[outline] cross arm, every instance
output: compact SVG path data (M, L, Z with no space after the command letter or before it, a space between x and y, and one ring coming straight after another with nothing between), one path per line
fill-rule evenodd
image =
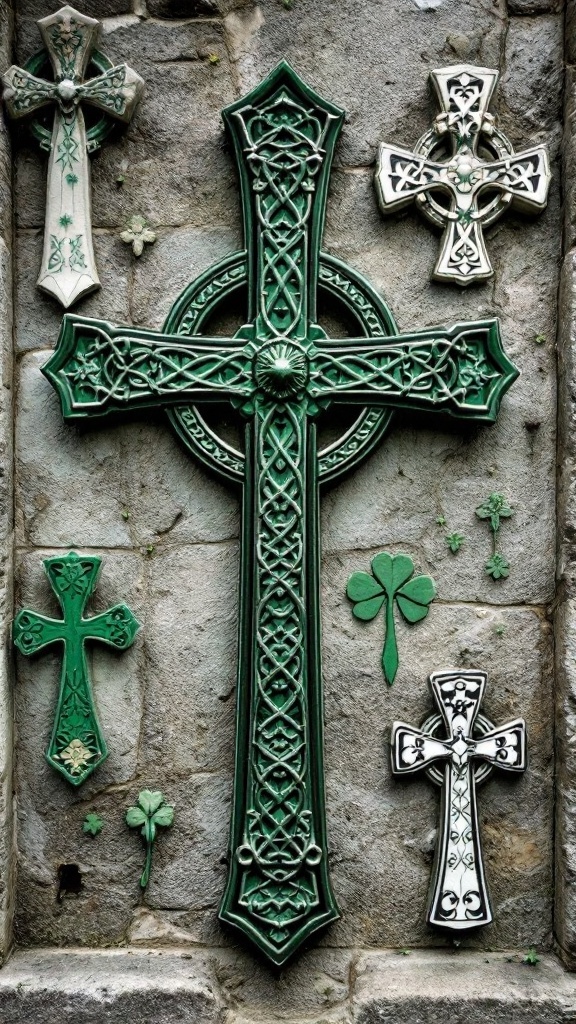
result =
M122 603L114 606L104 613L82 621L81 630L84 638L97 639L119 650L125 650L131 646L140 627L140 624L126 604Z
M510 195L518 209L534 213L545 209L551 176L548 154L545 146L537 146L533 148L487 165L483 177L483 187L497 187Z
M94 415L100 416L123 410L169 404L250 396L253 389L250 357L244 339L204 338L200 341L137 328L117 327L105 321L65 315L55 352L41 370L60 395L64 419L79 419Z
M454 191L447 178L445 165L428 159L403 148L381 143L379 147L375 184L381 207L387 210L397 210L413 201L415 196L432 188L444 187L449 193Z
M493 730L476 741L474 755L504 770L520 772L525 771L527 764L526 737L526 727L523 719L517 719Z
M520 373L503 351L498 320L488 320L475 323L458 324L449 329L441 327L411 334L400 335L383 343L366 344L366 339L325 343L320 342L312 364L309 391L312 397L352 403L441 410L458 417L492 421L496 420L502 396Z
M392 727L391 742L392 756L391 760L393 773L397 775L412 774L440 759L444 759L450 756L450 749L447 743L429 736L420 730L402 722L395 722Z
M135 107L144 89L144 83L141 77L126 64L122 64L109 69L101 75L76 88L77 95L94 106L112 115L116 118L126 123L130 121Z
M46 81L13 64L1 77L4 88L3 98L10 116L16 119L27 115L57 99L57 87L55 83Z
M15 618L13 625L13 641L23 655L33 655L54 642L64 640L65 623L60 620L56 620L26 609L22 609Z

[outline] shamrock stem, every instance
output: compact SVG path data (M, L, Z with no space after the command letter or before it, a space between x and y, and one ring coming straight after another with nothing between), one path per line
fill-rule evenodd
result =
M394 603L393 598L388 597L386 602L385 625L385 640L382 658L382 665L385 678L388 685L391 686L394 681L398 667L398 655L394 616Z
M140 880L140 884L142 889L146 889L149 880L151 868L152 854L152 842L147 842L147 847L145 867L142 875Z

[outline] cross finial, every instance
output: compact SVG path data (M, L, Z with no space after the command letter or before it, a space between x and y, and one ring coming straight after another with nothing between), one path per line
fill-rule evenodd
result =
M512 203L525 212L537 213L545 208L551 176L546 148L542 144L517 154L487 109L498 78L498 71L469 65L458 65L433 71L429 75L441 108L431 129L422 136L412 151L384 143L380 143L375 181L380 207L384 213L393 212L415 200L418 208L433 224L443 230L440 254L433 273L436 280L466 285L492 277L493 272L485 246L483 229L495 222ZM480 142L493 159L489 160L479 153Z
M49 104L55 104L54 126L46 145L50 152L47 185L44 248L38 287L52 295L66 308L99 286L92 241L90 189L90 167L87 154L98 147L98 139L89 141L81 105L86 102L122 122L129 122L143 89L143 80L125 64L114 66L100 53L97 58L94 49L100 23L68 6L37 22L46 48L46 61L34 59L23 68L12 65L2 77L5 103L10 116L17 119L30 114ZM97 59L103 74L84 80L89 63ZM49 61L53 74L52 82L31 72L41 70Z

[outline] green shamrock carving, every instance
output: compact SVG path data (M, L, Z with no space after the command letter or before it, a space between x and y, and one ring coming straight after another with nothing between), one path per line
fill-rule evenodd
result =
M84 833L94 836L98 835L103 830L103 821L95 812L89 812L85 818L82 827Z
M141 833L145 840L147 849L145 867L140 880L140 885L144 890L147 886L150 875L153 844L156 838L157 826L168 827L172 825L174 818L174 807L165 803L165 798L160 791L143 790L138 795L138 806L131 806L126 813L126 823L131 827L141 827Z
M399 662L394 615L395 601L404 619L411 624L422 620L427 616L430 604L436 595L436 587L431 577L426 575L413 576L414 564L409 556L402 554L392 556L385 552L375 556L371 563L372 575L362 571L353 573L348 582L346 592L353 604L352 613L358 620L367 621L373 620L385 604L385 641L382 656L382 666L387 685L393 685Z
M485 572L495 580L504 579L509 576L510 566L507 560L497 552L497 535L501 526L501 520L512 516L514 512L503 495L493 492L476 510L476 516L480 519L489 521L492 534L492 556L485 564Z

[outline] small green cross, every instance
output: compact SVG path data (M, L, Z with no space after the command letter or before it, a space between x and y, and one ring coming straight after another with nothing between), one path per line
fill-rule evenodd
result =
M96 556L70 554L48 558L43 562L46 575L62 609L64 619L53 619L24 608L18 614L13 625L14 642L23 655L32 655L57 641L65 644L57 710L51 739L46 754L47 761L73 785L79 787L105 759L108 752L96 714L85 650L86 640L98 640L119 650L125 650L133 643L139 624L126 604L115 605L107 611L88 619L83 617L85 607L96 586L102 561Z
M320 251L330 167L344 112L312 91L284 62L256 90L222 111L234 144L242 191L245 249L224 259L191 284L175 302L162 333L66 315L56 351L42 370L59 393L65 418L72 420L167 405L171 422L193 456L242 488L243 506L237 706L236 762L228 881L219 917L245 932L275 964L282 965L310 934L340 916L329 882L324 790L323 711L319 593L319 484L334 480L364 459L386 431L394 407L440 411L464 418L494 421L501 397L519 373L502 351L497 320L434 328L401 336L385 303L364 279L340 261ZM196 404L230 401L245 420L245 452L231 448L209 427ZM319 451L315 425L320 412L333 402L356 406L356 421L333 445ZM329 340L316 321L318 291L354 320L359 337ZM231 338L206 336L203 326L237 294L246 294L246 324Z

